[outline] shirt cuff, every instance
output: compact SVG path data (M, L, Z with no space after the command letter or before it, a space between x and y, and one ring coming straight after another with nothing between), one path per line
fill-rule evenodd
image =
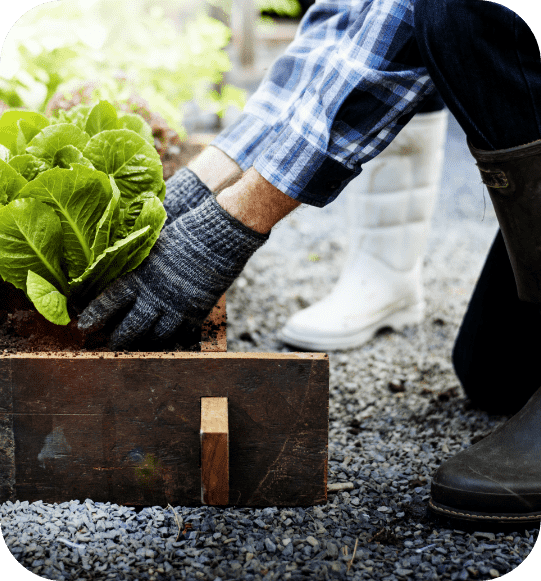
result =
M319 207L324 207L334 200L350 181L361 173L347 168L309 143L289 126L285 126L267 145L263 152L255 159L253 166L263 177L283 193L300 202Z
M267 125L259 118L252 114L246 113L242 113L235 122L220 132L219 134L210 144L219 149L225 153L238 164L243 171L247 171L252 166L254 161L261 153L272 139L276 137L276 133L271 126Z

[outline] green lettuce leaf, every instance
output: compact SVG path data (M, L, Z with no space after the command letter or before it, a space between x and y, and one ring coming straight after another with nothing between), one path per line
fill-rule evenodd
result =
M52 166L56 154L59 150L68 145L72 145L79 150L83 151L89 139L88 135L76 125L65 123L53 125L46 127L32 139L26 148L26 153L30 153L36 157L44 160Z
M66 145L57 151L55 154L52 165L54 167L59 167L69 169L72 163L77 163L85 166L94 169L90 161L83 157L83 155L79 149L72 145Z
M7 205L0 208L0 277L26 292L26 284L29 269L60 289L66 294L69 290L68 282L61 268L61 261L63 241L63 234L60 220L54 211L45 204L35 199L26 198L12 201Z
M124 239L117 241L114 245L107 248L81 276L69 282L71 292L79 292L79 296L87 296L91 291L93 296L97 296L101 292L120 275L125 265L147 241L149 235L150 225L145 228L134 232Z
M72 123L82 130L84 131L88 117L92 109L92 105L79 104L66 111L62 109L58 110L57 117L52 119L51 122L56 124L61 123Z
M133 227L133 231L140 231L148 226L150 227L146 241L137 251L131 254L121 272L121 276L133 270L142 263L142 262L149 254L160 234L167 217L167 215L162 203L156 196L145 200L143 204L142 209L136 219Z
M157 199L155 195L151 192L144 192L133 199L128 206L127 205L122 213L120 227L115 232L113 242L117 240L125 237L131 233L134 229L135 223L143 208L144 204L147 200Z
M71 321L67 309L67 297L58 291L55 286L51 285L48 281L29 269L27 279L27 292L28 296L36 308L47 320L58 325L66 325Z
M15 169L9 164L4 161L0 160L0 206L6 205L14 199L22 188L27 184L27 180Z
M8 110L0 118L0 278L23 290L41 314L56 324L65 325L70 321L66 302L74 295L78 303L94 298L116 279L134 269L148 256L166 220L166 214L162 204L166 191L161 160L155 148L151 128L140 116L116 110L108 101L101 101L96 105L79 105L68 111L60 110L56 118L49 120L39 113L30 111Z
M117 224L119 219L120 191L115 182L113 177L109 176L113 194L106 209L97 225L95 238L91 248L92 257L91 262L97 257L101 255L111 243L113 243L111 234L113 225Z
M15 169L25 180L30 181L36 178L38 174L42 173L50 168L49 164L43 160L37 158L29 153L12 157L9 161L9 165Z
M118 129L118 117L116 109L111 104L106 101L101 101L95 106L94 106L89 115L85 127L85 132L91 137L103 131L107 130Z
M159 200L163 203L165 198L166 192L166 184L164 180L162 178L162 182L160 191L157 196Z
M28 121L24 119L20 119L17 123L19 129L17 134L16 145L16 154L23 154L26 148L29 143L36 135L40 133L42 128L36 126Z
M7 162L9 162L11 155L10 150L6 147L5 146L0 144L0 160Z
M125 207L142 192L149 191L157 194L161 192L163 179L163 169L159 155L156 150L140 135L129 129L118 129L104 131L92 137L88 142L83 152L84 157L90 160L94 167L100 171L113 176L121 192L121 209Z
M148 123L139 115L131 113L125 113L119 116L118 120L119 126L118 128L124 128L132 130L142 136L150 145L154 146L154 137L152 133L152 129Z
M73 164L71 169L53 168L41 174L34 180L26 185L19 193L19 199L29 197L39 200L53 208L60 220L64 236L64 245L63 258L67 267L69 277L79 277L92 260L91 247L94 241L97 224L106 209L112 194L111 185L107 176L97 170L88 168L79 164Z
M39 113L35 112L20 110L6 110L0 118L0 143L10 150L13 155L22 154L29 140L50 124L49 120L44 116Z

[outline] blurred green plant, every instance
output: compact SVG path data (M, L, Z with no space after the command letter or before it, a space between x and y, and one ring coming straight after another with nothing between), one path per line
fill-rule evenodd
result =
M261 14L274 14L278 16L282 16L296 18L300 16L302 11L302 7L298 0L254 0L254 7L260 14L260 23L267 23L269 19ZM231 15L232 11L232 0L207 0L208 3L212 5L220 8L227 14Z
M39 109L44 109L45 105L63 82L69 78L74 78L77 74L77 69L74 65L75 60L79 55L77 48L64 47L60 47L50 50L42 49L38 54L33 54L24 44L20 44L18 50L25 70L34 82L43 85L45 89L45 93L42 105ZM17 78L11 79L11 81L18 82ZM27 80L26 88L29 88Z
M24 103L18 91L22 89L28 90L28 86L17 79L5 79L0 77L0 99L11 108L16 108L23 107Z
M229 85L223 86L220 94L214 89L232 65L224 49L230 41L230 29L222 23L201 13L180 23L165 14L163 7L144 0L62 0L43 4L26 13L11 29L4 43L0 65L0 99L11 107L22 107L45 112L48 102L55 93L67 91L85 81L93 81L92 98L96 100L123 101L135 92L148 102L150 109L162 116L181 137L186 134L182 126L181 106L188 101L194 100L201 109L223 116L229 106L244 107L246 97L244 91Z
M261 13L266 13L275 14L279 16L285 16L295 18L300 17L302 9L300 3L296 0L255 0L255 5Z

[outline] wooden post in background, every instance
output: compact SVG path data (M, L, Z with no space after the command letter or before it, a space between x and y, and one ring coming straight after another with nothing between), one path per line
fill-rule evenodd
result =
M258 16L258 12L254 4L254 0L232 0L232 5L231 24L233 36L238 51L240 63L243 68L250 68L254 66L255 60L255 24Z
M217 4L208 2L208 15L213 18L221 22L230 28L231 28L231 18L227 11L226 11L221 7ZM216 91L221 95L225 81L223 77L220 82L213 84L212 89ZM217 114L215 117L215 126L217 131L223 130L223 121ZM224 77L227 74L228 73L224 73Z
M228 401L226 397L201 397L201 429L200 433L201 449L201 503L208 505L227 505L229 501L229 437L228 414Z

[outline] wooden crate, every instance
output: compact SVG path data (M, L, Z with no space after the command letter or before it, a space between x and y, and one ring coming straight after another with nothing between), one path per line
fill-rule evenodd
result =
M226 353L225 295L206 321L202 331L201 352L159 353L91 353L79 352L0 354L0 502L16 499L59 503L76 499L138 506L171 505L197 506L202 504L200 438L202 397L227 397L229 420L229 502L230 506L308 506L327 502L329 362L326 353Z

